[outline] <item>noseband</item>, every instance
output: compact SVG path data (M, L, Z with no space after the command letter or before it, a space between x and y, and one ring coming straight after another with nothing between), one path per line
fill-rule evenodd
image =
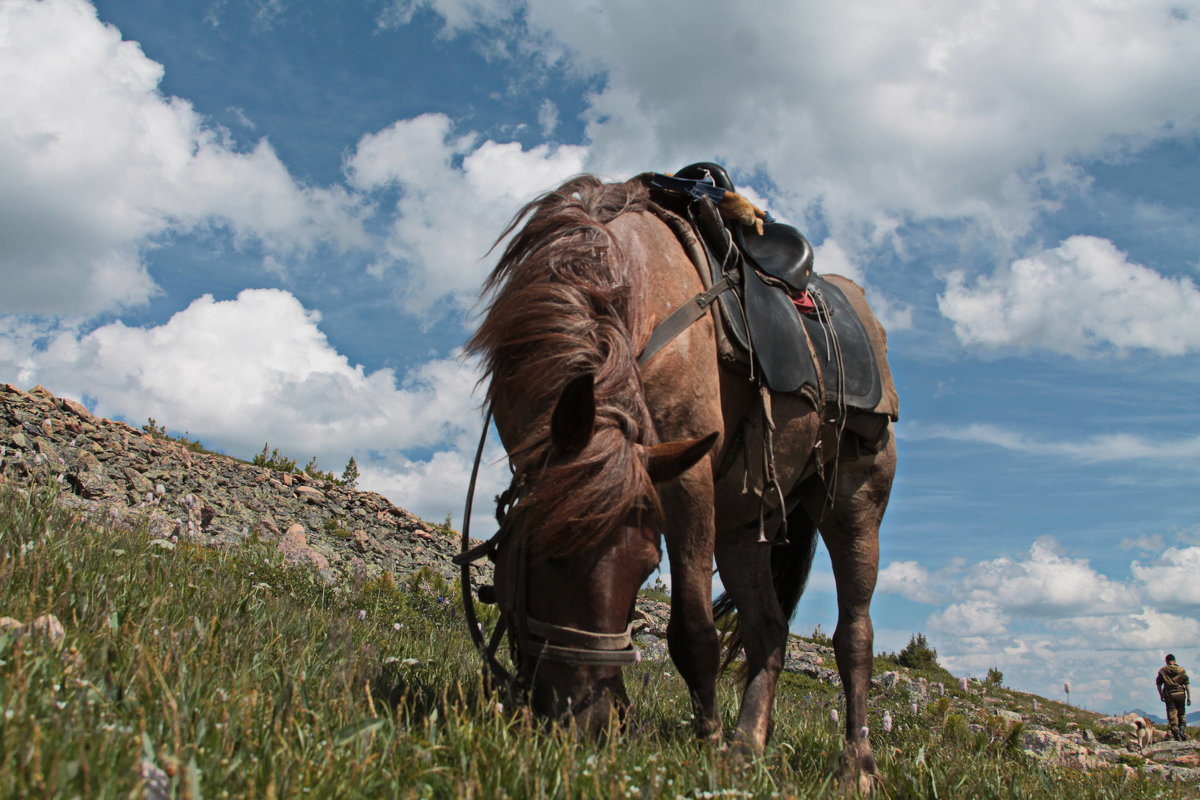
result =
M510 641L510 654L519 674L520 654L532 655L536 661L551 661L576 666L626 666L640 661L640 654L632 642L633 621L620 633L603 633L546 622L531 616L527 609L527 566L526 537L519 534L511 512L518 503L525 487L523 476L515 474L508 488L497 498L496 518L500 528L491 538L471 548L469 533L475 489L484 446L493 413L489 406L471 473L462 528L461 552L451 560L460 567L463 604L469 631L487 672L513 695L524 696L529 686L500 663L495 655L506 633ZM501 620L487 638L477 617L470 566L485 557L495 562L497 553L503 548L512 548L511 557L506 560L506 585L511 588L506 603L500 603ZM489 594L496 600L493 586L480 586L480 600ZM512 611L508 614L503 613L506 606Z

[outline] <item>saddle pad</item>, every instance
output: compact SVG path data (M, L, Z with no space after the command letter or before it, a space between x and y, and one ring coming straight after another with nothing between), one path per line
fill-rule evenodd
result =
M819 310L823 306L828 309L831 326L827 326L822 319L815 319L806 315L797 315L803 322L824 378L827 402L835 400L841 390L848 406L868 411L876 411L884 394L880 370L872 342L862 321L841 289L826 278L813 274L808 290L815 295ZM838 366L837 353L841 353L841 371Z

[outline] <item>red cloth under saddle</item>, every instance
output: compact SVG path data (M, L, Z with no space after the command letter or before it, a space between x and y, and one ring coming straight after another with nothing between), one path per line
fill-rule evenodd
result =
M810 316L816 316L816 307L815 303L807 290L796 296L791 296L792 302L800 313Z

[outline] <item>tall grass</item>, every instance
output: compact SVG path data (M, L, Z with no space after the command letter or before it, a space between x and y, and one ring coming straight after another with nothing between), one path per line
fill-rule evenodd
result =
M62 639L0 633L0 797L413 797L521 798L832 797L838 790L830 776L840 750L840 737L828 715L840 700L827 685L793 674L783 679L773 742L764 757L748 761L693 739L685 689L671 666L647 662L630 669L627 679L635 706L628 728L601 741L579 740L570 731L538 724L518 710L500 708L482 689L476 657L464 631L453 588L429 577L400 586L390 579L333 587L309 571L284 566L267 543L254 542L227 552L151 539L142 531L98 528L55 511L52 488L21 494L0 486L0 615L25 620L54 613L66 628ZM1017 752L1010 731L995 726L975 733L949 703L912 713L905 699L877 702L876 719L887 707L898 723L890 734L872 722L887 797L1017 797L1126 798L1190 796L1159 782L1044 767ZM735 721L737 694L729 684L722 688L726 725Z

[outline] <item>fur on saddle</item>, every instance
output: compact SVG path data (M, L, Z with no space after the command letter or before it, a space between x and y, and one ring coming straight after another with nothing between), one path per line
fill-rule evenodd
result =
M767 214L764 210L756 206L743 196L733 191L727 191L718 204L718 209L722 217L727 220L746 227L753 227L758 235L762 235L764 230L763 225Z
M707 193L710 199L716 199L716 193L723 192L716 204L722 218L735 224L745 227L752 227L758 235L762 235L764 230L764 222L767 218L766 212L752 203L745 197L730 189L724 189L717 185L707 184ZM674 177L673 173L658 173L667 177ZM697 182L695 178L687 178L682 180Z

